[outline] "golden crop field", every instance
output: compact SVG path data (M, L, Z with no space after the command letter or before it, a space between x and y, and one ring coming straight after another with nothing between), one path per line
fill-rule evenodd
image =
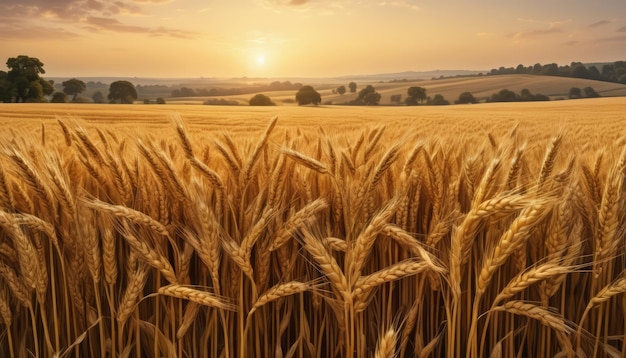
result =
M425 357L615 357L625 352L626 278L626 101L623 97L534 103L463 105L440 107L221 107L182 105L149 105L0 104L0 355L22 357Z

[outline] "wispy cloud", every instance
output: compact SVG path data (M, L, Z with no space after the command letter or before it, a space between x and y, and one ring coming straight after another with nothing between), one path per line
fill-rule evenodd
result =
M292 6L297 7L305 5L311 2L308 0L262 0L261 2L263 6L264 5L268 7L285 6Z
M420 10L420 7L414 3L409 1L384 1L379 3L380 6L387 6L403 8L412 10L416 11Z
M23 24L7 23L0 23L0 40L9 41L43 41L52 39L57 40L67 40L80 37L79 35L73 32L67 30L61 27L46 27L29 25L24 27Z
M626 42L626 35L618 35L620 36L615 36L600 38L595 40L595 42L609 43L618 42Z
M160 27L155 28L130 25L125 24L113 18L101 17L87 17L84 22L84 28L96 32L106 31L126 33L146 34L152 36L166 36L184 39L198 37L197 33L175 29Z
M92 29L131 33L142 33L154 36L168 36L178 38L189 38L196 37L194 33L184 30L159 27L146 27L123 23L117 18L121 15L142 16L149 16L144 10L142 6L154 5L167 3L172 0L117 0L113 1L95 0L22 0L15 2L0 0L0 26L1 32L0 37L9 39L34 38L41 36L60 38L77 37L76 33L61 28L77 29L76 26ZM21 35L14 29L21 26L27 28L30 33ZM18 26L7 26L15 20L19 19Z
M543 28L538 28L520 31L508 34L507 37L511 38L516 41L520 41L524 40L540 38L556 34L564 33L566 31L564 25L572 21L570 20L565 20L545 21L532 19L518 18L518 21L528 23L535 24L539 24L543 25Z
M566 32L565 30L560 28L554 28L542 29L538 29L518 32L509 34L508 37L517 40L531 39L544 37L544 36L557 34Z
M596 28L601 27L607 25L611 23L611 21L607 20L600 20L602 21L595 22L591 24L588 25L589 28Z

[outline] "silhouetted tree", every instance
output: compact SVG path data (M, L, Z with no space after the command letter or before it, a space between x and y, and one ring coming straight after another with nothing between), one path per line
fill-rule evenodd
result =
M348 86L351 93L355 93L357 88L357 84L354 82L350 82Z
M307 85L300 88L296 95L296 100L300 106L301 105L311 104L318 105L321 101L321 95L311 86Z
M11 83L7 78L7 72L3 71L0 71L0 103L6 102L10 102L13 100L11 99L15 97L15 90L12 86Z
M166 104L166 102L164 98L160 97L159 96L156 100L156 104Z
M582 97L582 93L581 89L576 87L572 87L569 91L569 98L572 99L580 98Z
M353 101L349 104L358 105L378 105L380 101L381 96L375 89L372 85L368 85L359 92L358 97Z
M589 73L586 67L581 63L573 63L571 67L571 75L572 77L581 78L585 78L583 79L589 78Z
M134 100L136 100L138 96L135 87L130 81L114 81L110 86L109 91L107 98L114 103L118 101L123 104L132 104Z
M586 87L582 89L585 95L585 97L591 98L600 97L600 95L591 87Z
M249 105L252 106L274 106L275 104L270 98L263 94L256 94L256 95L252 97L249 101Z
M420 103L423 102L427 99L426 89L421 87L409 87L407 91L407 97L404 102L408 105L417 105L419 101Z
M64 93L68 95L73 95L72 101L76 100L77 95L84 91L86 88L86 84L82 81L75 78L72 78L72 79L62 82L63 90Z
M67 101L67 95L63 92L55 92L52 97L50 101L52 103L66 103Z
M503 89L497 93L492 95L488 100L488 102L514 102L518 100L517 96L514 92L507 89Z
M427 103L431 105L448 105L450 104L448 100L445 99L443 95L439 94L437 94L431 99L429 99Z
M341 95L345 94L346 92L346 87L343 85L339 86L336 90L336 92L340 94Z
M390 101L393 103L402 103L402 95L400 94L390 95Z
M92 99L94 103L102 103L106 102L103 100L105 99L102 93L103 92L97 91L92 95Z
M478 103L478 102L472 94L473 93L468 92L464 92L460 94L458 100L455 101L456 104L471 104Z

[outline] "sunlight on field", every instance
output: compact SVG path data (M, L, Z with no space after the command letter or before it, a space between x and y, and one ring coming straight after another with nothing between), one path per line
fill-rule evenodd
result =
M626 99L602 99L555 102L436 107L227 107L168 105L0 105L0 356L279 357L487 357L618 356L625 346L626 226Z
M336 134L352 130L362 130L364 126L389 125L388 136L409 132L427 136L433 134L458 138L483 138L490 132L495 135L502 135L518 123L521 130L537 139L546 139L559 130L567 131L568 140L582 140L589 145L615 140L625 134L626 122L626 99L621 97L568 101L555 101L539 103L500 103L472 105L405 107L366 107L332 106L305 107L287 106L268 107L177 105L96 105L50 104L41 105L3 104L0 108L0 132L11 129L39 130L40 123L54 123L57 118L67 120L78 119L87 126L102 126L131 134L148 130L153 131L159 129L172 130L171 117L178 114L193 130L201 130L204 134L214 130L224 130L235 133L263 128L270 118L278 115L280 128L298 128L303 131L317 130L320 126Z

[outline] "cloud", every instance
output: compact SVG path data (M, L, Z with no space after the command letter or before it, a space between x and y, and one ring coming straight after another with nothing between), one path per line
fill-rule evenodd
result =
M531 39L544 37L550 35L562 33L566 31L561 28L553 27L555 28L542 29L530 30L526 31L522 31L515 33L509 34L508 37L517 40Z
M588 25L589 28L594 28L601 27L607 25L611 23L611 21L606 20L602 20Z
M60 27L25 26L20 24L8 23L0 23L0 39L7 41L36 41L38 40L47 41L51 39L60 40L67 40L80 37L79 35Z
M572 21L571 20L547 21L536 20L532 19L518 18L518 21L535 24L543 24L545 28L537 29L533 29L521 31L516 32L508 34L507 37L514 39L516 41L541 38L544 37L565 32L564 25Z
M192 38L197 36L197 33L175 29L171 29L163 27L154 28L130 25L125 24L113 18L99 17L86 17L84 24L85 24L84 28L94 32L109 31L114 32L129 33L144 34L152 36L166 36L180 38Z
M262 4L268 7L285 6L293 6L297 7L305 5L311 1L308 0L262 0Z
M607 43L618 42L626 42L626 35L619 35L621 36L616 36L600 38L593 41L597 42Z
M624 26L620 28L616 31L619 32L626 32L626 26Z
M120 15L149 16L143 10L142 6L155 5L169 2L172 0L116 0L112 1L102 0L23 0L12 2L0 0L0 28L5 28L2 32L2 38L27 38L31 39L40 36L46 36L54 38L78 37L78 35L66 30L61 30L61 27L70 28L82 27L91 30L103 30L127 33L141 33L153 36L167 36L179 38L190 38L195 37L199 34L183 30L160 27L146 27L123 23L116 17ZM16 28L21 28L25 31L35 30L30 34L21 35L17 33Z
M409 1L384 1L379 3L380 6L387 6L403 8L412 10L416 11L420 10L420 7L413 3Z

